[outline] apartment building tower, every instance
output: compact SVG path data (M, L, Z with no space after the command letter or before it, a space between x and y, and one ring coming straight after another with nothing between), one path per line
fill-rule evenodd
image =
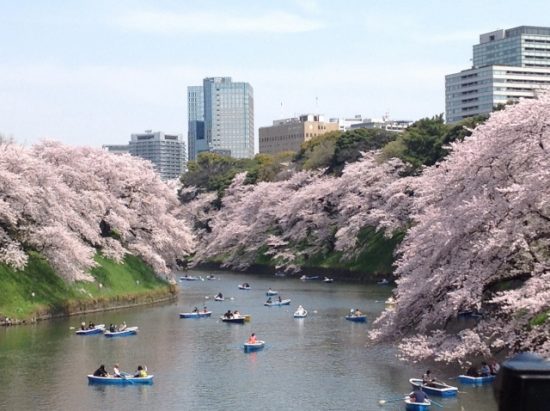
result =
M161 131L154 132L151 130L147 130L143 133L132 134L129 144L129 151L131 155L143 158L152 162L155 169L163 180L174 179L179 178L181 174L185 171L186 157L186 149L182 134L166 134Z

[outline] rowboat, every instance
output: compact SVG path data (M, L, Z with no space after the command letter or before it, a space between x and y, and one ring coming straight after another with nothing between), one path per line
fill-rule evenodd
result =
M266 296L271 296L278 295L278 291L272 290L271 289L266 292Z
M251 288L249 284L242 284L238 285L238 287L240 290L251 290Z
M83 329L85 330L80 329L75 332L75 334L80 335L87 335L102 334L105 330L105 325L103 324L97 324L99 325L95 325L93 328L87 329Z
M335 281L334 280L333 278L324 277L323 282L327 283L331 283Z
M216 280L217 278L213 275L207 275L206 278L208 280Z
M223 316L219 318L222 320L222 322L239 324L243 324L247 321L250 321L250 316L248 315L242 315L238 316L229 318Z
M201 311L199 312L195 312L181 313L179 314L180 318L203 318L210 317L212 313L211 311Z
M309 280L318 280L319 278L319 276L310 276L302 275L300 278L300 280L306 281Z
M280 301L276 301L268 302L264 303L264 306L275 306L290 305L291 301L291 299L285 299Z
M214 301L218 301L219 302L224 301L225 298L224 297L216 296L214 297Z
M345 318L346 320L354 322L366 322L367 320L367 316L363 314L359 315L346 315Z
M304 318L307 316L308 312L300 305L294 314L293 313L294 318Z
M250 352L257 351L263 349L265 345L265 341L258 340L254 343L247 343L249 342L244 343L244 352Z
M135 335L137 334L138 329L137 325L133 327L127 327L125 330L112 332L108 330L104 332L105 337L111 337L109 338L116 337L121 337Z
M430 383L430 385L423 384L421 379L411 378L409 381L414 388L419 387L425 392L430 395L435 395L443 397L452 397L457 395L458 389L457 387L452 386L442 383Z
M385 278L381 279L381 280L377 282L377 285L388 285L389 283L389 281Z
M185 281L195 281L199 280L199 277L186 275L180 277L180 280Z
M460 383L464 384L473 385L482 385L491 383L495 380L496 376L495 375L483 376L476 377L465 375L459 375L458 379Z
M92 375L88 375L88 380L90 384L107 384L116 385L139 384L152 384L154 375L149 375L145 377L135 377L131 376L115 377L101 377Z
M427 399L423 402L414 402L409 398L407 398L403 401L405 401L406 411L428 411L431 404L431 400Z

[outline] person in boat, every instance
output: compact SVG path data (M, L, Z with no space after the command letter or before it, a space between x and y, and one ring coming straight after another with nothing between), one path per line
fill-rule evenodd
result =
M355 316L361 316L362 314L362 312L357 308L356 308L353 314Z
M107 371L105 369L105 365L102 364L93 374L94 376L101 377L108 377L109 375Z
M195 306L192 312L194 313L198 313L199 311L197 307Z
M430 370L427 370L425 374L422 377L422 381L423 385L429 386L433 387L436 386L436 380L434 376L432 375Z
M207 313L208 311L207 306L204 306L203 309L203 313Z
M472 377L479 377L479 374L477 368L472 365L472 366L469 367L466 372L466 375Z
M266 303L271 304L272 302L272 298L270 297L269 296L266 302Z
M496 375L499 371L500 369L500 365L494 360L492 360L489 365L490 370L490 374L492 375Z
M120 378L122 377L119 366L119 364L114 364L113 369L113 377Z
M428 398L427 394L418 387L415 387L414 391L409 395L411 401L418 403L425 403Z
M86 326L85 322L82 322L81 325L81 330L86 330Z
M233 314L233 318L239 318L240 316L240 312L237 310L235 310Z
M232 314L231 310L228 310L224 315L225 318L229 319L233 318L233 312Z
M297 312L302 313L304 312L304 309L302 305L298 305L300 306L298 307Z
M216 298L223 299L223 295L220 291L216 296Z
M257 341L257 337L256 339L255 333L252 333L247 342L250 344L255 344Z
M483 360L480 370L480 375L483 377L489 376L491 375L491 371L489 365L484 361Z
M248 283L243 283L243 287L247 288L250 287Z
M139 378L143 378L147 377L147 372L142 365L138 365L137 370L134 375L134 377Z
M116 332L116 329L115 325L111 323L109 327L109 331L112 332Z
M126 330L127 326L124 320L123 322L118 328L119 331L123 331Z
M90 320L88 327L88 329L93 329L95 328L95 324L91 321Z
M278 301L279 303L282 302L282 299L280 295L278 297Z

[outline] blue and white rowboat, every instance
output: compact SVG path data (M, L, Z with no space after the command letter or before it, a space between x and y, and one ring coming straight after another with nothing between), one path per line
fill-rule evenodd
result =
M264 303L264 306L275 306L290 305L291 301L290 299L285 299L280 301L276 301L268 302Z
M211 311L201 311L199 312L195 312L181 313L179 314L180 318L203 318L210 317L212 313Z
M458 379L460 383L464 384L473 385L482 385L491 383L495 380L496 376L494 375L476 377L464 375L459 375Z
M414 402L409 398L404 399L406 407L406 411L428 411L431 404L431 401L427 399L423 402L422 403L416 402Z
M185 275L180 277L180 280L185 281L197 281L201 278L194 276Z
M92 375L88 375L88 380L90 384L106 384L117 385L140 384L152 384L154 375L149 375L146 377L135 377L131 376L117 377L101 377Z
M99 324L94 326L94 328L82 330L82 329L77 330L74 334L81 335L87 335L102 334L105 330L105 325L103 324Z
M360 322L362 323L367 321L367 316L362 314L363 315L346 315L345 318L346 320L354 322Z
M425 392L429 395L435 395L443 397L452 397L456 396L458 392L458 388L453 386L448 385L443 383L431 383L429 386L422 383L422 379L411 378L409 381L414 389L419 387Z
M265 345L265 341L264 341L259 340L254 343L244 343L244 351L246 352L250 352L257 351L263 349Z
M138 330L137 326L133 327L129 327L122 331L117 331L113 332L109 331L105 331L104 335L107 337L111 338L116 337L123 337L127 336L136 335Z

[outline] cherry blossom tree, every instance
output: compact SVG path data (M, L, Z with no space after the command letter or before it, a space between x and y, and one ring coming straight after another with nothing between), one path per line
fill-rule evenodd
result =
M456 361L472 355L486 355L501 350L535 350L546 356L550 355L550 273L549 269L550 221L550 94L544 94L533 100L525 100L500 112L493 113L488 122L480 126L462 143L453 143L448 159L424 171L421 177L415 179L411 187L415 194L412 209L413 224L400 247L396 273L399 278L396 293L397 305L394 311L386 311L376 322L378 329L371 334L377 340L402 338L401 349L405 357L416 359L430 357L443 361ZM482 314L482 318L472 324L464 324L456 318L459 312Z
M195 219L207 221L208 230L201 231L201 244L194 258L196 263L213 259L222 260L223 265L238 269L246 268L262 254L271 257L277 267L295 271L311 256L332 252L336 249L346 251L346 257L350 258L360 251L356 244L356 238L361 228L368 226L376 227L387 232L390 237L394 230L405 225L410 196L406 192L407 185L401 175L407 167L398 159L382 163L378 160L379 152L364 153L362 160L347 166L341 177L327 176L321 171L304 171L296 173L286 180L275 182L262 182L255 185L246 184L245 173L237 175L223 197L221 207L218 211L211 208L207 218L203 216ZM202 213L205 207L190 206Z
M88 270L95 264L93 257L98 250L108 257L120 262L126 253L137 254L159 274L168 274L178 259L194 250L194 238L182 216L175 189L162 182L148 162L129 156L117 156L98 149L67 147L55 142L44 142L28 149L12 144L0 144L0 261L19 269L26 264L25 249L36 249L46 257L59 274L68 280L92 280Z

